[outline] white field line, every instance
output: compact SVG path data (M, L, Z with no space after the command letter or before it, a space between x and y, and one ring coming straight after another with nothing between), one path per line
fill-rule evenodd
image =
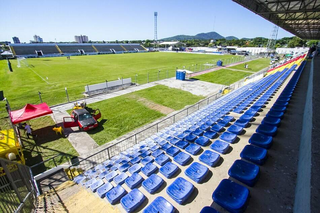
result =
M39 74L34 70L32 69L33 68L27 67L31 70L37 75L45 82L48 84L53 84L49 82L45 79Z

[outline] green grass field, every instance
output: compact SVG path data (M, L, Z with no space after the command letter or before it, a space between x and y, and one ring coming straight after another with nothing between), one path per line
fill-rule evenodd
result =
M11 61L14 72L9 72L6 60L0 61L0 80L1 90L3 90L5 95L10 102L12 109L17 109L22 107L27 103L35 104L40 103L38 92L41 91L42 100L50 105L67 102L65 88L67 88L69 95L71 101L81 98L85 85L90 84L100 83L106 80L111 81L122 77L124 78L131 77L134 82L137 74L137 82L140 84L146 83L149 75L149 81L154 81L158 79L158 71L160 70L159 75L159 79L175 76L175 68L190 68L192 70L197 70L205 63L210 63L214 64L218 59L227 59L235 56L229 55L214 55L194 54L172 53L166 53L154 52L154 53L98 55L94 56L75 56L68 60L64 57L40 58L27 59L28 67L22 63L21 68L17 68L17 63L15 59Z
M270 59L265 58L261 58L256 60L245 63L248 64L248 68L247 70L244 66L244 64L242 64L230 67L233 69L248 71L257 72L263 69L264 68L268 67L270 64Z
M202 96L197 96L187 92L176 89L169 88L165 86L159 85L153 87L103 101L88 105L88 107L94 109L99 108L102 114L102 118L99 123L99 127L88 132L91 137L100 145L104 144L117 138L135 129L151 122L166 115L159 111L164 106L173 109L172 111L181 109L186 106L194 104L203 98ZM152 105L150 107L150 102L156 104L156 106Z
M242 79L243 78L253 74L248 72L234 71L227 69L221 69L216 71L208 73L193 77L193 79L195 79L212 83L225 85L229 85Z

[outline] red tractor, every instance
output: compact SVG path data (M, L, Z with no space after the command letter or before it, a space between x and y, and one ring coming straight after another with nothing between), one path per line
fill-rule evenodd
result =
M71 117L64 117L63 120L64 128L77 127L79 127L80 130L85 131L96 128L98 125L97 119L101 118L101 113L99 109L94 110L92 114L90 113L85 109L74 109L71 113Z

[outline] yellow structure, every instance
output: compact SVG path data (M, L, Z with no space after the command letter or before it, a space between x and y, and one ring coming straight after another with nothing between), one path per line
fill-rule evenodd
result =
M20 145L18 141L15 137L14 131L13 129L10 129L6 130L1 130L0 133L0 157L8 160L8 156L10 152L11 153L15 154L16 158L16 159L12 161L20 163L22 164L25 164L25 158L24 160L23 150Z

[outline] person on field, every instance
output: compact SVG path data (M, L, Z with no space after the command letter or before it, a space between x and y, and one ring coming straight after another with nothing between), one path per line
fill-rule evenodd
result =
M27 134L28 140L30 135L31 137L32 135L32 130L30 125L28 123L27 125L26 123L25 128Z

